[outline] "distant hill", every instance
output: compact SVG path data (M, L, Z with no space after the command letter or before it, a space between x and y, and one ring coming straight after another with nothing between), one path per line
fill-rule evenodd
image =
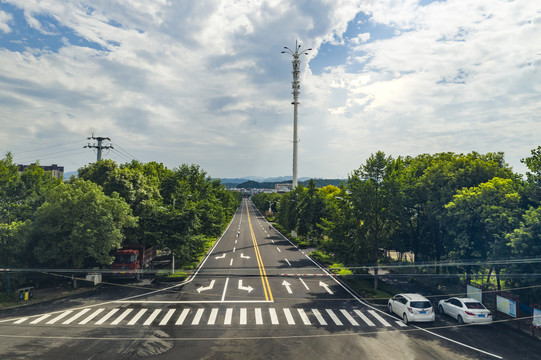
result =
M225 186L231 188L258 189L275 189L276 184L292 183L291 177L289 180L284 179L283 181L269 181L261 182L250 180L240 183L227 183L222 180ZM347 181L340 179L314 179L316 187L320 188L329 185L340 186L341 183ZM305 180L299 182L300 186L301 185L307 186L310 180L309 178L302 178Z

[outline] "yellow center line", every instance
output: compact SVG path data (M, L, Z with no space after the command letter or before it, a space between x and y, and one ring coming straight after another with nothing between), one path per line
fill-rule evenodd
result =
M252 227L247 200L245 200L246 204L248 219L249 226L257 260L261 278L264 291L266 300L269 301L273 301L273 297L267 277L266 273L261 256L259 250L254 232Z

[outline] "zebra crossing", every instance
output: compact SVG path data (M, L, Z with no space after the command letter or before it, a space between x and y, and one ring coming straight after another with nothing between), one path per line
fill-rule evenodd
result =
M382 326L388 328L394 326L407 327L402 321L389 318L387 320L375 310L371 309L360 310L355 309L279 308L274 307L262 308L230 307L226 308L190 307L180 308L152 309L148 308L118 307L110 309L104 308L87 308L56 313L44 314L33 317L23 317L13 321L13 325L81 325L126 326L130 327L135 325L148 326L222 326L270 325L274 326L283 325L353 327L371 327Z

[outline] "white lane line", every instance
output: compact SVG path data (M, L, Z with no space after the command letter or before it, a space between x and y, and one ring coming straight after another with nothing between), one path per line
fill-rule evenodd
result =
M299 279L304 286L307 290L310 290L306 283L304 282L302 278L299 277Z
M396 321L395 321L397 325L398 325L402 327L408 327L408 325L407 325L402 321L398 320Z
M202 316L205 309L203 308L199 308L201 309L198 309L192 321L191 325L198 325L200 321Z
M237 244L237 240L235 240L235 244Z
M320 324L321 325L328 325L327 323L321 314L318 309L312 309L312 312Z
M96 321L96 325L101 325L110 318L117 312L121 309L117 308L114 308L116 309L113 309L101 319L97 322Z
M342 309L340 311L353 326L359 326L359 324L346 310Z
M343 324L333 311L330 309L325 309L328 315L329 315L336 325L341 326L343 326Z
M226 278L226 282L225 283L223 292L221 300L221 302L224 302L226 292L229 279L230 278Z
M105 310L105 308L100 308L95 311L90 315L80 322L79 323L80 325L84 325L91 321L93 319L99 314Z
M83 309L83 310L79 312L75 315L70 318L62 323L64 325L65 325L69 324L77 319L92 309L88 308L87 309Z
M218 308L213 308L211 311L211 313L209 319L207 323L207 325L213 325L215 324L218 312Z
M271 242L274 244L275 243L273 239L271 239Z
M36 319L29 323L32 324L37 324L47 318L51 316L51 314L46 314Z
M183 310L180 315L175 324L176 325L182 325L188 314L190 310L191 309L183 309Z
M230 264L231 267L233 263L233 259L231 259Z
M160 320L159 326L163 326L166 325L176 310L177 309L169 309L169 310L161 321Z
M256 325L263 325L263 320L261 308L255 308L255 311Z
M117 325L134 310L132 308L128 308L116 319L110 324L113 325Z
M14 324L20 324L24 322L30 318L27 317L23 317L25 318L22 318L14 322Z
M55 323L59 320L65 317L71 313L73 312L69 310L67 311L66 311L54 318L48 321L46 324L53 324Z
M234 253L236 249L236 247L233 247L233 251L232 252Z
M231 325L232 319L233 310L232 308L228 308L227 307L224 321L224 325Z
M281 252L280 248L278 246L277 248L278 252Z
M141 309L140 309L138 313L129 321L127 325L131 325L129 326L135 325L140 318L149 310L145 308Z
M279 323L277 315L276 310L275 308L269 308L269 312L271 319L271 324L276 325L280 324Z
M303 309L299 308L298 307L298 312L305 326L306 325L311 325L311 323L308 317Z
M359 310L354 310L355 313L369 326L376 326L370 319Z
M247 323L247 309L245 308L241 308L240 311L240 325L246 325Z
M390 327L391 325L384 319L374 310L368 310L368 312L378 320L383 326Z
M293 317L289 308L284 308L283 310L286 317L286 319L289 325L295 325L295 321L294 321Z
M287 257L285 260L290 267L291 265L292 264L288 261Z

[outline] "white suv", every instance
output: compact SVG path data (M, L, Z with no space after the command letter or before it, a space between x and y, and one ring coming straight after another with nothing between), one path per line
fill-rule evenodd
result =
M435 320L435 312L429 300L420 294L411 294L408 293L404 294L398 294L388 300L388 307L390 314L394 313L403 319L404 323L415 322L429 322Z

